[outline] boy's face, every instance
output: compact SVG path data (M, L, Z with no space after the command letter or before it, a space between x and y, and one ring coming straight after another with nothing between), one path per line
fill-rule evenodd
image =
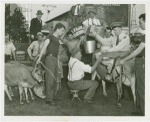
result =
M95 13L93 12L89 12L89 16L92 20L95 16Z
M111 30L106 30L106 36L108 39L111 35Z
M42 41L43 40L43 36L42 35L38 35L37 37L38 41Z
M65 30L64 28L60 28L59 30L58 28L58 34L60 37L64 34Z

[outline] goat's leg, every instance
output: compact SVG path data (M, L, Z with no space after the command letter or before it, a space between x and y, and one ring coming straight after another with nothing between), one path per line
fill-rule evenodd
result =
M30 96L31 94L31 99L34 100L33 94L31 88L29 88Z
M131 78L131 88L134 100L134 104L136 105L136 100L135 87L135 74L134 77Z
M20 100L20 104L23 104L23 102L22 99L23 101L22 97L23 91L23 87L22 86L18 86L19 88Z
M120 100L121 102L122 89L122 81L120 80L115 84L117 85L117 89L118 95L117 107L122 107L121 103Z
M106 91L106 85L105 81L102 80L102 84L103 92L103 96L108 97Z
M29 89L25 88L24 89L26 98L26 102L29 103L27 91Z
M91 80L95 80L97 73L95 70L92 74L92 76Z
M12 98L9 93L7 85L5 83L4 89L10 101L12 101Z
M8 88L10 95L10 96L14 96L13 92L12 91L11 87L8 87Z

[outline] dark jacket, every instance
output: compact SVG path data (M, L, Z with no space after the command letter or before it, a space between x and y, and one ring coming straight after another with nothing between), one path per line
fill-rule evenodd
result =
M78 15L81 16L86 12L86 7L82 5L80 5L80 7ZM70 17L74 16L75 9L77 5L73 6L72 6L69 12L69 15Z
M41 32L42 28L42 20L41 22L37 19L39 18L33 18L31 21L30 30L30 34L36 36L38 32Z

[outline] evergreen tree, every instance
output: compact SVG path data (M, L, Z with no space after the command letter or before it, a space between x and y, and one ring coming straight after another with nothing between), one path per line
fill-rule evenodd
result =
M7 9L11 7L6 7L5 10L6 10L5 13L5 29L6 29L5 33L8 33L15 42L22 41L21 39L23 39L26 35L26 31L28 28L28 24L26 20L25 19L25 18L21 12L19 8L16 8L14 11L13 15L11 16L7 15L10 13L10 10Z

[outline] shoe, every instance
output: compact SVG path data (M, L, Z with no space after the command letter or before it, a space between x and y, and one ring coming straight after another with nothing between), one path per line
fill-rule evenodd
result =
M84 99L84 102L92 103L93 101L89 99Z
M51 106L56 106L58 105L54 102L50 101L46 101L46 105L47 104Z
M142 113L137 111L136 112L132 112L131 115L134 116L142 116Z

